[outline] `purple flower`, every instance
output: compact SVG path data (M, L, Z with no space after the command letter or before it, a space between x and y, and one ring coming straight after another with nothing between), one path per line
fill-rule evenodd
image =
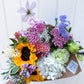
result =
M60 35L63 37L69 38L67 37L69 37L69 33L66 31L66 27L69 26L64 23L60 23L58 33Z
M66 20L67 18L67 16L65 15L61 15L60 17L60 21L63 22L68 22L70 25L70 21Z
M45 22L45 21L34 18L33 18L29 20L29 24L34 26L35 25L40 23L44 24Z
M62 33L62 37L69 37L69 33Z
M54 28L53 30L52 28L51 35L56 36L58 33L58 29Z
M22 75L24 71L23 69L20 73L20 75Z
M33 1L30 7L29 4L28 0L27 0L26 4L26 8L23 8L23 7L18 10L18 12L22 14L22 21L26 22L29 18L30 17L34 15L35 13L31 11L35 8L36 4L35 0L34 3Z
M37 68L32 65L26 64L22 64L23 69L24 68L20 73L21 76L24 76L25 79L25 77L29 78L30 76L31 73L32 75L32 72Z
M52 42L55 44L53 45L60 47L58 48L63 48L63 45L67 43L67 42L66 38L59 35L58 33L58 29L54 28L53 30L52 28L51 35L55 36L54 37L52 40Z
M32 65L29 66L30 74L34 71L36 67L35 67Z
M66 15L62 15L61 14L60 19L62 22L66 22L67 15L66 17Z
M36 28L38 32L38 33L42 34L44 30L46 27L44 24L40 23L38 24L37 24Z
M32 32L36 32L37 34L37 29L33 27L31 28L29 28L28 31L34 33Z
M32 44L36 44L40 39L37 33L35 32L29 32L28 35L29 42Z
M27 70L26 75L26 77L29 78L30 76L30 74Z
M29 64L22 64L23 69L24 68L27 68Z

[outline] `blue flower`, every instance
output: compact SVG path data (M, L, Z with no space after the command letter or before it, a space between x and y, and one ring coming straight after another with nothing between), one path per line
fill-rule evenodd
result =
M62 22L66 22L67 15L66 17L66 15L62 15L61 14L60 19Z
M67 17L66 15L62 15L59 17L61 22L69 22L67 23L71 24L70 21L67 20L66 21Z
M69 33L67 31L66 33L62 33L62 37L69 37Z

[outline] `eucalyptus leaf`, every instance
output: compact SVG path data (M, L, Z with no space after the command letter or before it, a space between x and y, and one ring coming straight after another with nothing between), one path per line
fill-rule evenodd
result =
M1 75L4 75L9 73L9 71L1 73Z
M16 74L20 68L21 67L15 66L14 66L11 71L11 74Z

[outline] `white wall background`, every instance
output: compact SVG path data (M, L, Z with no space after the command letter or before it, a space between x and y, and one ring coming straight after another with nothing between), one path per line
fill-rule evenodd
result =
M37 2L37 6L34 11L36 12L36 17L47 21L47 23L55 24L54 23L54 18L57 17L62 14L66 14L67 15L69 20L70 20L72 24L71 23L72 29L72 33L74 33L73 35L75 40L80 40L82 46L84 46L84 36L83 38L84 34L84 0L35 0ZM1 53L1 51L5 49L8 45L9 44L9 40L8 38L13 36L14 32L23 28L24 30L26 26L21 20L21 18L20 14L17 13L17 11L21 6L25 6L26 0L0 0L0 53ZM82 72L78 75L77 76L65 79L57 80L52 82L52 84L64 84L62 83L67 84L84 84L83 82L84 74L84 62L80 62L81 68L82 68ZM0 62L0 68L4 68L4 64L3 61L4 63L6 59L7 58L2 56L4 55L0 54L0 59L1 57ZM0 77L0 84L5 84L5 81L2 80L1 75ZM49 84L49 83L45 82L44 84ZM31 4L31 1L33 1L33 0L29 0ZM30 83L33 84L38 84L36 83ZM37 83L39 84L43 84L44 83ZM51 84L51 81L50 83Z

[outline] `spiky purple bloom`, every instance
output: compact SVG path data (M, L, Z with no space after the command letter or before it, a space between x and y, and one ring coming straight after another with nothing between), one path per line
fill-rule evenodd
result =
M29 66L30 74L34 71L36 67L35 67L32 65Z
M67 15L66 17L66 15L62 15L61 14L60 19L62 22L66 22Z
M32 65L27 64L23 64L22 67L24 68L20 73L20 75L28 78L31 76L29 75L33 73L32 72L37 68Z

